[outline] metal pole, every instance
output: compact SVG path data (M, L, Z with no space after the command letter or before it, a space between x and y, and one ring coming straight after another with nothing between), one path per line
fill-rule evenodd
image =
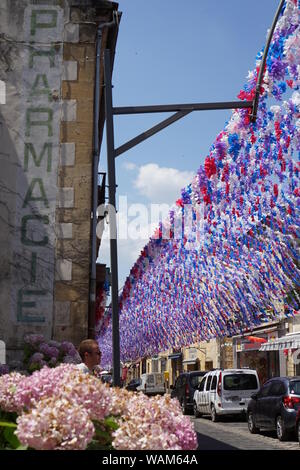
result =
M94 339L95 337L95 316L96 294L96 261L97 257L96 248L97 209L98 203L98 175L99 153L99 121L100 99L100 59L102 36L102 26L99 26L97 32L96 59L95 84L94 107L94 127L93 150L93 178L92 201L92 211L91 216L92 220L91 239L91 268L90 291L89 318L88 321L88 337Z
M265 66L269 48L273 35L279 16L285 1L286 0L281 0L277 10L271 27L269 33L266 45L264 51L260 66L259 74L256 87L255 98L254 97L251 119L254 123L257 117L257 112L260 94L260 90L265 70Z
M102 42L103 28L109 28L118 24L118 14L113 11L113 21L100 24L97 29L96 56L95 81L94 106L94 119L93 142L93 175L92 200L91 223L91 254L90 275L89 298L88 325L88 337L95 339L95 324L96 292L96 281L97 273L96 269L97 251L97 241L96 237L97 219L98 195L98 175L99 153L100 149L99 130L100 100L100 88L101 84L100 75L101 48Z
M230 101L228 102L219 102L197 103L174 104L162 105L134 106L122 107L117 107L113 108L113 114L117 115L142 114L147 113L178 112L183 112L215 110L235 109L246 108L252 108L254 102L250 101Z
M118 287L118 273L117 250L116 215L116 190L115 167L114 127L113 120L111 70L110 50L105 48L104 55L104 70L105 92L106 137L107 139L107 165L109 188L109 200L110 208L109 215L110 237L111 278L112 314L112 342L113 364L113 382L114 386L120 386L120 349L119 326L119 310Z
M127 142L123 145L117 148L115 152L115 156L117 157L140 143L154 135L175 122L184 117L192 111L187 111L185 112L179 112L175 114L151 128L144 132L140 134L136 137Z

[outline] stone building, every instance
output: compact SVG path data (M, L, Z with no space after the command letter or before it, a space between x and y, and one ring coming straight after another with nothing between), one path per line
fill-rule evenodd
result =
M0 218L1 222L0 239L0 340L5 341L8 359L20 357L24 335L39 332L49 339L72 341L76 345L84 338L93 336L95 297L91 284L91 222L93 177L98 178L93 169L93 155L96 47L97 27L115 20L110 27L102 26L101 51L108 47L114 57L118 28L118 3L99 0L2 0L0 4L0 75L1 91L0 114ZM103 86L103 63L100 59L100 84L99 146L101 144L104 119ZM98 266L98 281L103 283L105 267Z

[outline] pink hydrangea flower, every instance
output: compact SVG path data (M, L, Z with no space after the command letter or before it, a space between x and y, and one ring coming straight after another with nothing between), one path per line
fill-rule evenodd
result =
M168 395L150 398L142 394L134 393L119 388L111 388L92 375L84 374L73 365L63 364L53 369L46 367L28 377L15 373L0 377L0 408L9 411L16 411L22 414L18 417L16 434L23 444L39 450L66 449L84 449L93 437L94 429L92 421L102 422L107 416L116 416L120 427L113 435L113 445L116 449L129 450L161 450L165 449L182 450L196 449L197 445L196 434L188 417L183 416L177 400L172 400Z
M25 377L19 373L15 372L14 372L0 376L0 409L9 412L18 412L22 409L16 400L16 391L23 381L24 381Z
M172 399L167 395L160 397L154 397L150 398L139 394L132 394L132 395L127 407L127 414L119 422L120 426L118 430L114 432L114 436L113 445L115 449L122 450L193 450L197 448L197 438L189 417L183 416L177 400Z
M44 398L54 396L58 396L61 390L63 384L68 382L70 377L74 370L74 366L70 365L60 365L59 367L53 368L44 367L40 370L35 372L30 376L24 378L24 379L19 385L16 390L15 396L15 400L19 409L29 409L36 405L37 402Z
M83 407L73 404L66 398L51 397L41 400L29 413L25 413L17 418L17 429L16 434L21 443L38 450L84 450L92 439L95 431L94 426L87 413Z

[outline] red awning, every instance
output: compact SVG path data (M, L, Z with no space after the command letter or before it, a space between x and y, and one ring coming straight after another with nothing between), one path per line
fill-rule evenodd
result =
M268 342L267 341L267 339L253 336L248 336L247 338L250 342L255 343L260 343L260 344Z

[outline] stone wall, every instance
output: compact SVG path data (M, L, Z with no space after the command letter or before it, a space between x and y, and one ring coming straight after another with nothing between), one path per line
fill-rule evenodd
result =
M47 339L68 340L77 344L88 335L89 282L90 264L93 121L93 103L94 95L96 31L99 23L111 21L113 9L117 9L117 4L99 0L2 0L0 4L0 83L5 84L6 94L5 105L1 92L0 115L0 158L1 162L0 183L0 253L2 265L0 272L0 339L6 343L8 357L18 358L21 353L24 335L31 333L43 333ZM105 29L102 47L108 47L108 34ZM100 120L103 126L103 115Z

